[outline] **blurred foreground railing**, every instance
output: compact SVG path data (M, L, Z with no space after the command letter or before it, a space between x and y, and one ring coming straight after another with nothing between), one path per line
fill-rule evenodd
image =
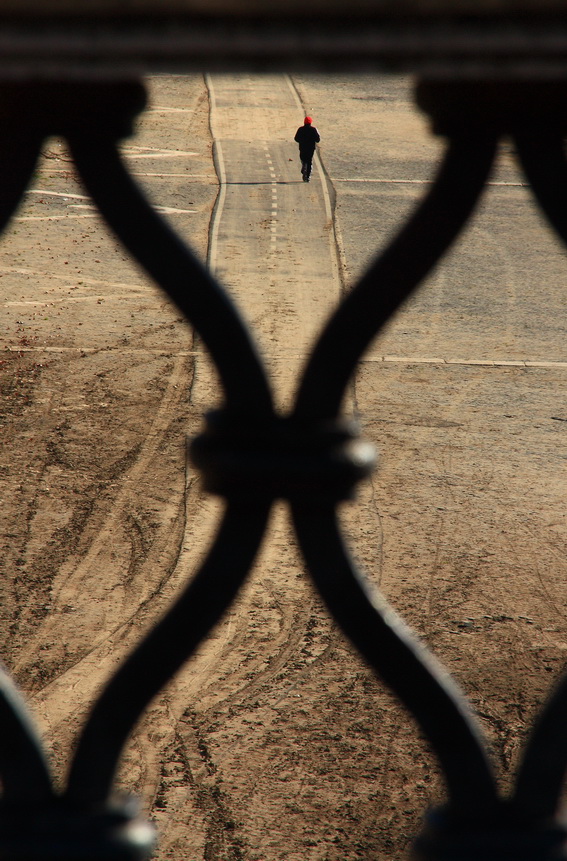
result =
M560 236L567 241L567 171L563 143L567 122L567 17L562 2L397 2L350 0L310 3L272 2L268 13L263 2L94 0L83 8L71 0L0 2L1 220L5 226L22 198L46 135L65 136L85 186L111 228L199 332L218 369L226 397L222 409L208 416L204 432L190 444L190 455L208 490L226 498L226 509L210 554L179 600L110 679L82 731L64 791L57 791L23 701L6 674L1 675L0 704L0 858L29 859L143 858L153 847L153 829L139 820L132 804L112 801L113 776L126 738L149 702L198 646L234 599L253 562L274 499L288 500L308 569L329 610L364 657L413 714L438 757L447 785L447 805L431 815L414 848L418 856L431 859L506 858L552 859L563 855L567 832L556 815L567 763L567 679L561 680L537 721L510 797L501 799L473 714L450 678L356 569L343 544L335 508L373 468L374 452L339 414L346 387L365 348L460 233L482 193L501 135L512 136L523 168L542 209ZM270 383L249 332L224 290L149 205L120 159L116 143L128 133L146 98L136 76L154 70L239 69L385 70L418 73L417 104L430 115L435 132L447 138L447 150L432 188L396 238L337 309L308 359L293 410L283 417L275 412Z

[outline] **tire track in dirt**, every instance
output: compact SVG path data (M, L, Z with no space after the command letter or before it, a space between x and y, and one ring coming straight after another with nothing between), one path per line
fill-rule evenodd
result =
M135 503L144 486L144 476L159 453L163 442L177 416L189 382L186 358L177 358L164 396L134 462L120 481L120 487L97 534L78 564L66 563L60 570L61 581L54 583L51 614L38 628L23 650L15 667L17 672L34 662L43 645L57 640L62 634L80 657L33 697L33 706L43 726L48 727L50 736L58 732L59 723L69 724L84 709L116 660L115 649L122 651L130 628L138 626L148 607L164 587L171 574L171 561L164 572L160 570L167 558L175 555L183 533L184 513L183 495L172 493L170 501L161 514L161 525L150 549L138 547L143 526L136 520ZM92 626L92 603L100 604L104 622L98 629ZM126 535L126 545L120 546L122 565L117 558L117 534ZM147 569L153 566L158 572L158 581ZM140 565L145 569L146 577L139 577ZM123 611L133 603L135 610ZM113 583L113 572L117 572L117 581Z
M14 441L0 472L7 487L19 491L6 518L19 516L18 535L5 535L18 545L5 567L13 582L5 610L7 623L22 610L23 625L16 618L17 642L7 643L3 657L31 692L29 698L59 773L68 757L72 738L97 688L171 600L193 569L193 556L203 555L185 536L185 519L198 495L193 477L184 475L184 438L195 355L179 316L134 267L119 245L95 224L76 227L72 218L65 233L59 225L38 235L33 225L18 224L11 248L8 236L1 273L8 323L5 340L41 358L44 378L25 390L26 405L20 418L16 396L5 399ZM202 135L201 108L207 95L201 80L176 86L161 77L152 86L178 100L198 96L196 110L171 111L172 118L146 134L158 134L160 146L130 152L129 160L143 155L152 192L177 206L161 207L198 247L206 231L211 202L210 172L196 165L208 159L208 139ZM41 188L24 202L30 215L53 220L63 197L84 200L71 172L40 164ZM183 173L189 146L176 150L175 117L180 113L182 131L191 133L202 153L190 163L199 174ZM9 356L12 384L23 361L33 369L36 357ZM160 172L161 158L175 158L176 173ZM104 305L104 319L92 306L95 302ZM149 730L152 737L160 734L159 724ZM147 749L161 756L161 749L152 744ZM35 666L46 671L28 674Z
M316 681L329 649L330 622L301 573L302 565L287 523L278 514L272 523L265 548L240 598L195 656L144 715L122 762L120 783L126 790L138 789L162 827L160 855L212 860L247 856L246 833L254 833L271 817L270 783L264 792L264 772L254 776L254 744L294 763L294 737L279 740L287 713L302 702L305 688ZM311 333L320 329L328 308L340 295L335 258L322 275L323 262L331 251L329 214L317 182L306 187L297 180L296 147L290 139L301 119L285 78L278 78L276 96L270 80L244 77L237 83L241 93L240 121L232 130L245 129L233 149L232 171L252 148L252 161L242 167L250 176L251 204L235 208L250 214L252 245L231 250L226 237L221 237L225 278L243 306L254 296L248 310L258 329L277 386L291 387ZM162 551L148 554L150 524L136 511L136 493L154 459L160 456L160 439L175 429L176 390L170 377L166 395L172 409L168 425L166 401L162 400L160 433L137 456L121 484L110 515L102 525L106 533L95 538L82 561L61 571L67 580L56 585L57 604L71 607L81 599L81 590L93 587L101 605L115 601L99 636L81 660L36 694L33 704L57 762L66 760L71 739L97 686L102 683L122 654L166 607L197 566L218 520L220 504L205 495L190 474L176 500L162 500L163 512L171 517L170 529L163 529ZM197 355L190 407L191 421L218 400L217 382L206 357ZM254 792L263 797L251 821L239 813L247 799L248 785L230 764L234 751L250 764ZM38 632L25 654L31 659L45 636L60 637L66 621L72 625L77 611L71 610L61 623ZM261 141L249 142L252 112L262 119ZM267 218L274 182L277 186L277 225ZM109 587L97 593L96 568ZM259 742L246 728L263 724ZM314 232L302 247L305 223ZM271 264L269 285L264 276L266 259ZM302 766L293 764L291 771L299 774ZM119 567L118 586L113 571ZM118 556L106 559L111 550Z
M159 710L160 738L152 742L153 719L144 720L126 755L121 774L139 774L140 787L147 802L154 798L154 815L160 827L162 852L166 856L180 847L180 827L191 821L191 829L183 828L183 850L187 857L214 859L242 857L245 848L241 829L236 829L238 798L226 784L223 753L209 746L208 727L220 721L245 721L250 708L284 709L283 700L291 696L298 679L327 651L329 623L301 573L302 565L287 519L279 506L273 516L264 548L238 600L152 708ZM219 195L210 227L209 263L229 285L263 337L269 363L281 351L283 358L275 361L277 383L289 384L309 331L323 324L305 302L318 287L286 288L294 265L283 255L294 254L291 209L297 189L304 197L310 189L292 180L281 136L293 134L298 123L298 101L284 75L273 81L240 76L224 91L225 78L214 76L207 79L211 102L210 122L220 186ZM240 219L261 220L275 182L278 190L271 193L277 204L276 230L254 232L249 252L233 240L234 195L241 192ZM205 499L196 484L188 501L188 540L202 540L202 531L218 520L219 503ZM212 405L216 383L207 366L197 356L193 408ZM296 304L303 309L299 319L301 344L294 342L293 368L285 354L289 347L286 326L271 328L286 307L292 315ZM253 287L248 274L265 253L270 262L269 293ZM269 155L255 159L255 144L247 141L248 129L255 127L254 111L263 117L262 139ZM322 222L321 239L328 256L330 203L309 198ZM249 149L252 163L237 162L234 139L242 136L241 153ZM340 293L336 260L330 260L332 292ZM249 191L239 183L239 175L250 180ZM288 106L281 106L280 92L287 91ZM294 272L296 283L302 284L301 270ZM269 103L279 106L273 117ZM221 117L222 110L228 110L230 120ZM328 280L320 286L329 295ZM288 151L295 153L296 146L291 142ZM230 126L229 142L223 137Z

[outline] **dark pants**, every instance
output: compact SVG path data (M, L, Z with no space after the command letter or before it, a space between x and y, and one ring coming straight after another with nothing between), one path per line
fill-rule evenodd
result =
M304 180L308 180L310 178L312 170L312 162L314 154L314 150L306 150L300 149L300 158L302 166L301 171Z

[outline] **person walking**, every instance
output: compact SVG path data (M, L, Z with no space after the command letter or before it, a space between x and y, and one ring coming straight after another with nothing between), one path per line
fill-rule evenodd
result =
M312 123L312 118L306 115L303 126L299 127L293 140L299 144L299 152L301 163L301 172L304 182L309 182L312 169L312 162L316 146L320 141L320 136L317 129Z

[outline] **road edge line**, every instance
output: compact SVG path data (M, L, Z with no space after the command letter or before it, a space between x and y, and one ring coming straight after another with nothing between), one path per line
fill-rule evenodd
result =
M211 75L206 73L204 77L209 99L209 127L212 139L212 146L213 162L217 177L219 188L216 200L213 209L209 226L209 238L206 262L210 271L216 275L217 263L218 236L226 195L226 172L222 147L216 131L215 115L216 111L216 99Z

